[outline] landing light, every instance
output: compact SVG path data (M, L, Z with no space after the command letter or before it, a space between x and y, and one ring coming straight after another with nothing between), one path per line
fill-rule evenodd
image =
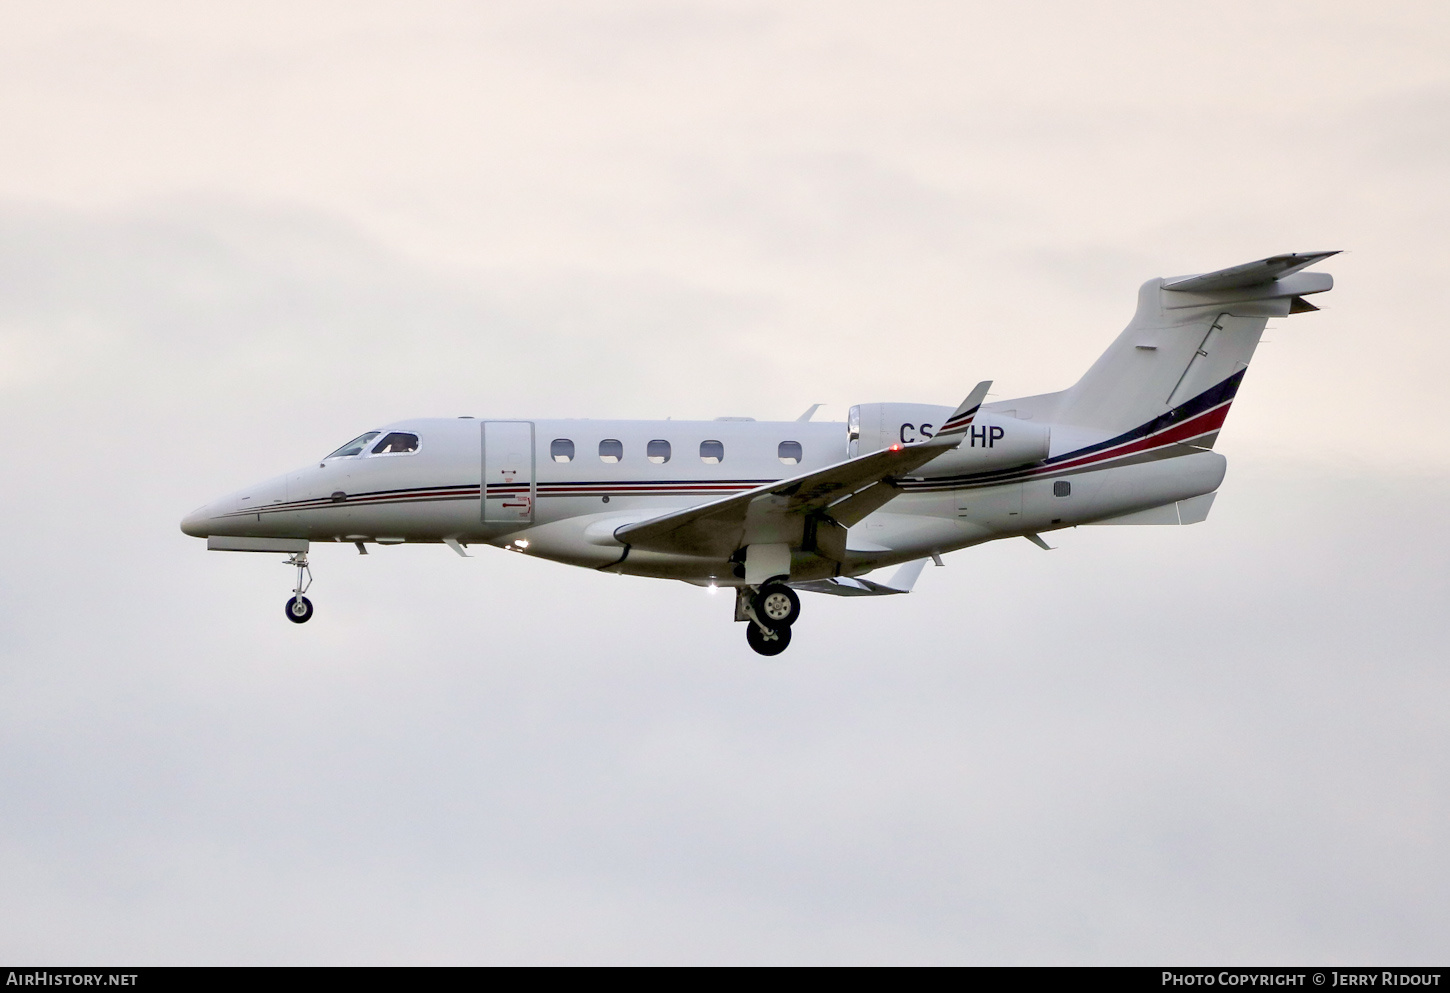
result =
M514 543L518 548L522 549L526 549L530 544L527 539L517 539Z

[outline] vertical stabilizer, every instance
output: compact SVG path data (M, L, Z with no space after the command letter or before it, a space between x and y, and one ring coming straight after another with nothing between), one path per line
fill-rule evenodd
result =
M1159 430L1172 425L1193 423L1179 439L1196 446L1211 448L1268 319L1316 309L1302 298L1332 289L1332 276L1301 270L1335 252L1281 255L1212 273L1147 281L1140 289L1137 312L1127 328L1074 386L1058 395L1050 416L1055 423L1079 427L1109 438L1144 429Z

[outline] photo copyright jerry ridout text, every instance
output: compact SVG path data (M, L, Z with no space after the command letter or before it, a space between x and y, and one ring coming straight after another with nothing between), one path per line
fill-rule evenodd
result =
M66 972L34 971L20 972L9 971L4 985L11 986L137 986L138 974L88 973Z
M1440 986L1441 972L1413 972L1397 970L1306 972L1257 972L1224 970L1216 973L1163 970L1162 975L1162 986L1301 986L1338 987L1342 986L1375 987Z

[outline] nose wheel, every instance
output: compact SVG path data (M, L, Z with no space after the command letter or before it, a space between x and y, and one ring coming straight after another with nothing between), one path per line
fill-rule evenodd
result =
M314 609L310 600L303 596L295 596L287 601L285 608L287 618L294 623L304 623L312 617Z
M307 555L303 552L290 555L284 563L297 569L297 579L292 598L287 601L285 610L288 620L298 624L304 623L312 618L314 611L311 601L304 595L312 581Z

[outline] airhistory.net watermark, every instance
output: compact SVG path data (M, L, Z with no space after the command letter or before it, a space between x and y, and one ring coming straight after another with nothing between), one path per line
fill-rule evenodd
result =
M20 972L8 971L5 986L137 986L138 973L71 972L29 971Z

